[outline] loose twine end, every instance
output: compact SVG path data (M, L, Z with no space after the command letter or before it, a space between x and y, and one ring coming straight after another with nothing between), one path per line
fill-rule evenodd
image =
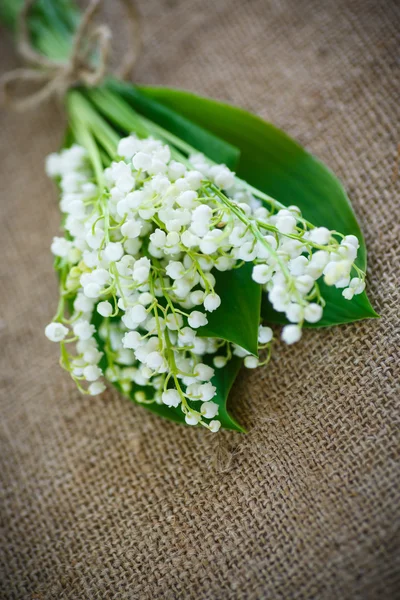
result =
M55 61L36 51L32 45L30 39L28 23L30 10L36 0L25 0L22 8L18 16L16 32L17 38L17 52L26 65L4 74L0 79L3 103L8 107L18 111L33 109L55 96L62 99L69 88L81 84L90 87L100 84L107 72L111 53L112 41L112 32L109 26L104 24L94 25L94 19L102 6L103 0L91 0L83 15L72 41L71 52L68 61ZM132 70L138 57L141 44L139 18L134 4L129 0L120 0L126 10L130 32L128 48L120 67L115 73L118 78L126 79ZM22 85L29 90L24 95L19 97L16 89ZM96 65L90 60L96 55Z

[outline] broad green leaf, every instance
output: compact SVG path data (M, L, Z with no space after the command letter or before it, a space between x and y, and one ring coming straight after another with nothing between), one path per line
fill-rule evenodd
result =
M149 98L157 101L237 147L240 151L240 158L236 173L251 184L287 205L294 204L298 205L307 219L318 226L323 225L346 234L355 234L361 243L357 264L364 270L366 266L366 251L363 237L347 196L340 182L329 169L286 134L269 123L241 109L182 91L160 87L141 86L140 90ZM322 285L321 290L327 302L324 319L315 326L332 325L377 316L370 304L365 293L350 301L343 299L340 290ZM282 322L282 317L273 311L264 300L262 315L271 322Z
M242 360L237 357L233 357L223 369L216 369L215 374L212 380L212 384L217 388L216 394L213 399L219 406L219 412L216 418L221 421L222 428L237 431L246 432L241 426L228 412L227 404L229 393L240 369ZM134 385L131 392L128 397L134 402L156 414L162 417L178 423L185 424L184 415L179 407L175 408L170 408L164 405L160 405L155 403L147 404L138 403L135 399L134 395L136 391L147 391L147 397L151 398L154 391L151 387L145 388ZM198 410L201 405L199 402L188 402L194 409ZM119 385L115 385L124 396L127 396L122 391Z
M212 380L212 384L216 386L217 390L216 395L212 400L219 405L219 413L216 418L220 420L223 428L243 432L246 430L228 413L228 399L230 391L241 367L242 359L234 356L223 369L215 369L215 374ZM211 366L211 361L208 362Z
M217 337L237 344L257 356L258 346L258 330L260 319L261 287L251 279L252 264L248 263L237 269L223 272L213 271L216 278L215 292L221 297L221 306L213 312L207 314L208 324L198 330L198 335L204 337Z
M356 321L365 318L370 318L378 316L371 307L365 293L354 297L351 301L344 300L341 294L342 290L329 287L322 282L320 285L321 294L327 301L322 318L317 324L305 323L305 326L312 328L344 324ZM273 309L265 293L262 294L261 311L262 318L269 323L286 324L289 322L282 313L279 313Z
M133 401L136 404L162 417L178 423L185 423L183 414L180 408L170 408L163 404L151 403L146 404L138 402L135 398L135 393L139 391L146 393L146 397L150 400L153 396L155 390L151 387L145 387L139 386L133 383L130 394L126 394L118 383L114 383L115 387L121 392L121 394Z
M227 405L229 393L240 369L242 360L237 357L233 357L223 369L215 369L215 374L211 382L217 389L216 394L213 399L219 406L219 412L217 418L221 423L222 428L243 432L245 431L235 419L229 414ZM155 403L144 404L136 401L134 395L138 391L143 391L147 394L147 398L151 398L155 391L150 387L141 387L133 384L131 393L128 395L124 393L118 384L114 384L121 393L129 398L137 404L164 418L171 420L175 422L185 424L185 419L180 407L172 408ZM198 410L201 405L201 402L188 402L194 409Z
M205 153L213 160L224 163L234 170L238 162L240 152L235 146L221 139L206 129L197 125L192 121L187 119L182 115L158 102L149 98L141 92L139 88L117 80L110 79L104 87L116 93L138 112L178 137L198 150ZM109 111L108 118L112 117L112 106L108 106ZM118 113L116 117L118 120Z
M215 369L215 374L211 381L216 388L216 394L213 399L219 406L219 413L217 417L221 422L222 428L243 432L245 431L235 419L228 413L228 396L233 384L240 369L242 360L234 355L224 368L220 369ZM173 421L179 423L185 424L184 415L180 408L172 408L154 403L141 403L136 401L134 395L136 391L143 391L146 395L147 399L152 399L154 392L153 387L139 386L134 383L130 394L126 394L118 383L112 384L124 395L140 406L162 417ZM103 372L107 369L108 363L102 338L97 334L102 319L95 310L92 321L96 328L95 338L98 344L99 350L104 353L99 365ZM194 409L198 410L201 405L201 402L188 402ZM205 360L212 367L212 359L209 355ZM72 300L69 305L72 307Z

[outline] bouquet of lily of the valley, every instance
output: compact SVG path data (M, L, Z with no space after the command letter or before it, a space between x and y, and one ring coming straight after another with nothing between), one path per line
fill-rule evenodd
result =
M74 86L64 93L69 125L63 149L47 158L46 170L59 187L63 234L54 238L51 247L59 280L59 302L56 314L45 330L47 337L61 346L61 363L84 394L100 395L109 382L137 403L164 417L216 431L221 427L242 430L227 410L227 396L242 364L249 369L264 368L270 359L274 335L271 324L281 324L280 338L289 345L300 341L303 327L327 326L375 316L365 293L366 252L362 236L344 190L332 173L280 130L242 110L177 90L133 86L111 78L98 85ZM28 19L30 38L38 51L50 59L67 59L81 15L69 0L54 3L37 0ZM22 3L8 0L2 10L10 25L15 24Z

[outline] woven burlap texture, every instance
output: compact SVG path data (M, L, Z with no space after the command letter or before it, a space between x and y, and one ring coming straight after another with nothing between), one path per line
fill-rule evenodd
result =
M58 366L56 349L44 338L43 328L55 312L57 287L48 247L59 226L56 189L43 173L44 156L59 146L63 132L62 112L53 105L22 115L1 113L1 206L1 466L2 491L1 598L20 600L243 599L393 600L399 592L399 448L396 374L399 364L399 289L399 180L394 181L399 119L399 4L380 0L143 0L138 4L144 22L144 47L135 75L137 81L185 88L240 105L277 124L327 163L345 183L366 238L369 255L368 291L372 302L382 318L327 330L306 331L300 344L290 347L278 345L268 369L242 372L232 397L235 414L251 432L246 436L224 432L217 436L165 422L110 391L101 398L81 397L67 375ZM17 65L8 35L1 35L1 57L3 70ZM116 7L112 26L122 27Z

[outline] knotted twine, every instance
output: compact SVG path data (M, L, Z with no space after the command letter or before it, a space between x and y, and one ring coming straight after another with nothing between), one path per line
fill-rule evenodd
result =
M57 61L49 58L33 49L30 39L28 22L30 10L36 0L25 0L17 19L16 36L17 53L27 66L15 69L3 75L0 80L4 105L18 111L22 111L35 108L52 97L62 99L69 88L81 84L91 87L98 85L106 75L111 53L112 33L110 27L104 24L94 25L94 19L101 7L103 0L91 0L83 15L72 41L70 55L67 61ZM125 79L133 69L138 56L141 43L138 14L131 0L120 0L126 10L130 30L129 45L120 67L115 73L117 77ZM22 97L17 97L16 88L21 85L34 88ZM96 64L90 59L96 55Z

